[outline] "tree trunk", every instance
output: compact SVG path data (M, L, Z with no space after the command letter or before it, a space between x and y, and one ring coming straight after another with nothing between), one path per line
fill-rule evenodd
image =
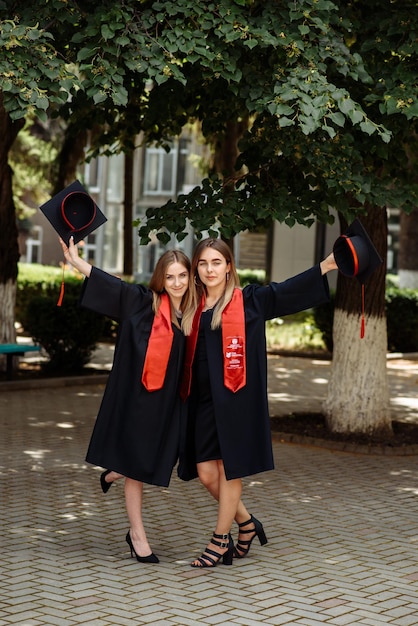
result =
M77 174L77 169L81 163L85 161L85 150L88 140L88 131L76 131L70 126L66 128L65 138L59 153L57 167L52 195L57 194L74 180Z
M368 216L359 218L369 234L384 262L365 283L365 337L360 339L361 315L361 287L357 279L350 279L339 274L338 278L333 331L333 359L327 395L324 405L324 411L328 426L332 432L349 433L363 433L376 438L392 435L386 362L387 342L385 307L385 288L387 237L387 225L386 210L368 206Z
M248 121L246 117L242 121L226 120L223 133L218 133L214 142L214 150L213 161L211 169L224 179L225 190L233 192L235 187L235 178L238 174L235 166L239 154L238 143L242 136L248 125ZM221 237L228 244L232 251L234 251L234 238Z
M400 226L399 247L398 266L399 286L402 288L409 288L418 289L418 209L414 209L409 215L402 211L400 213Z
M18 233L15 208L13 200L12 181L12 170L8 163L8 153L18 133L24 125L24 120L13 122L3 107L3 99L0 91L0 226L0 339L1 343L14 343L16 338L14 325L15 307L16 281L18 272L19 249L18 242ZM0 362L1 369L5 369L5 356Z

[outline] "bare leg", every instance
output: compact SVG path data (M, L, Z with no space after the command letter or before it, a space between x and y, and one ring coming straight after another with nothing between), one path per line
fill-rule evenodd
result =
M111 483L124 477L123 475L113 471L111 471L104 476L104 481L107 483Z
M224 475L223 461L212 462L202 463L197 465L199 478L202 483L213 497L219 502L220 472L221 467L223 475ZM250 519L250 515L241 499L240 498L234 518L237 523L242 523ZM240 479L241 485L241 491L242 489L242 482Z
M202 483L216 500L220 502L220 490L223 482L229 483L235 481L226 481L223 463L222 461L202 463L197 465L199 478ZM237 506L235 514L233 518L237 523L242 525L244 528L239 530L238 539L238 544L235 550L239 549L239 556L243 552L241 546L253 538L256 534L255 525L250 514L240 498ZM241 486L242 493L242 481L239 479ZM223 508L220 504L219 511Z
M237 509L239 504L242 490L242 483L241 479L227 480L225 474L222 460L215 460L197 464L198 473L201 480L204 485L211 484L211 488L207 487L211 494L211 489L218 495L218 515L215 533L218 535L229 536L232 523L237 513ZM221 547L212 541L208 545L205 552L209 550L215 552L221 556L228 550L228 546ZM196 567L202 566L202 562L197 559L191 564ZM206 561L204 552L201 558ZM221 540L222 544L226 542Z
M148 542L142 519L143 487L143 483L126 477L125 482L125 502L130 525L130 536L136 552L140 556L145 557L151 554L152 551Z

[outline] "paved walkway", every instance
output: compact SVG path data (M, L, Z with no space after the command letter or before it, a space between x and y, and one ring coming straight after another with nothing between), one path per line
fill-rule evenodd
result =
M254 542L249 557L234 564L201 571L190 568L189 562L203 550L215 524L216 506L198 481L183 483L174 475L169 488L146 487L144 515L151 545L160 558L160 565L142 565L131 559L124 539L127 529L122 483L115 484L105 496L99 488L100 469L87 465L83 458L103 391L102 383L6 390L0 386L0 481L1 548L0 625L41 626L196 625L255 625L340 626L418 625L418 457L360 455L274 442L276 469L245 480L244 498L249 510L262 520L270 543L263 547ZM325 394L328 363L306 359L270 357L270 400L293 411L304 405L306 411ZM417 402L418 362L397 364L390 362L390 383L395 392L393 409L413 417Z

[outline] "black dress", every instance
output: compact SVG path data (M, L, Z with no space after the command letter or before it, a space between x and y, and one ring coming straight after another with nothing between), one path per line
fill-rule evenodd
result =
M190 413L194 422L193 426L194 434L194 442L196 453L196 463L205 461L214 460L222 458L219 444L211 389L208 359L205 338L205 331L210 328L213 313L213 309L202 312L193 368L193 378L194 382L190 402Z
M94 267L91 276L85 281L81 298L81 305L117 320L119 324L113 364L92 434L86 458L89 463L113 470L131 478L150 484L168 486L173 468L178 459L180 422L182 407L179 397L179 384L183 363L185 340L182 331L173 325L174 336L163 388L149 393L141 383L142 371L154 316L152 309L152 292L143 286L129 284Z

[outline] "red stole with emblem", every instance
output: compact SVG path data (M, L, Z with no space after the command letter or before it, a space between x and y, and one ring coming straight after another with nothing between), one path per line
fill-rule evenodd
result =
M245 319L242 290L236 288L233 293L233 297L222 313L222 338L223 360L224 385L234 393L246 385L246 356L245 333ZM184 401L190 393L192 373L192 367L198 336L201 315L204 304L203 298L194 316L191 334L187 337L185 363L180 393Z
M174 335L172 327L171 316L171 306L169 296L165 293L161 295L161 301L159 309L154 318L145 359L142 376L142 383L148 391L156 391L163 387Z

